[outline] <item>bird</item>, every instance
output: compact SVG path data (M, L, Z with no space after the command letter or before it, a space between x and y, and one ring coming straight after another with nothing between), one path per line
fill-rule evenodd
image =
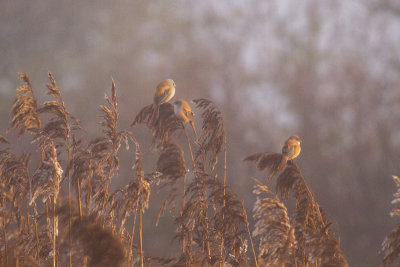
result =
M303 141L298 137L299 136L293 135L286 140L283 147L282 148L282 154L285 159L286 157L286 161L288 160L292 160L298 156L299 156L301 149L300 143Z
M286 140L282 148L282 153L266 152L257 153L249 156L244 159L244 161L251 161L256 162L258 170L262 170L269 169L268 179L270 179L280 172L284 170L286 166L288 161L293 159L299 156L301 149L300 144L302 141L298 136L294 135Z
M151 125L154 125L156 120L158 116L160 105L167 102L172 99L175 94L175 90L176 86L175 82L171 79L166 79L158 84L156 88L156 91L153 100L153 113L150 122Z
M196 133L195 126L193 121L194 117L194 113L192 111L190 106L187 101L183 100L184 99L180 99L174 102L174 112L177 117L184 123L190 123L191 127L192 126L196 139L196 141L198 140L197 131Z

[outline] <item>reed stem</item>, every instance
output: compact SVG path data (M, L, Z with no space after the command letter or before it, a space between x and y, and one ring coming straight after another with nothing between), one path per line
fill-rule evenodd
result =
M227 168L227 161L226 142L226 138L224 138L224 164L223 183L223 208L225 211L226 199L225 201L226 195L226 186ZM224 257L223 253L224 249L224 238L225 237L221 236L221 243L220 254L221 260L220 267L222 267L224 264ZM222 220L224 220L224 212L222 215Z
M56 203L56 199L54 195L53 198L53 230L53 267L56 267L56 224L55 220L56 214L55 216Z
M81 218L82 214L82 210L81 195L80 184L79 179L78 177L77 186L77 196L78 200L79 212L79 218Z
M246 211L244 205L244 201L242 201L241 204L242 204L242 208L245 218L247 231L250 241L252 249L253 254L256 267L258 267L257 258L254 247L253 241L251 235L250 229L249 228L249 224Z
M7 244L6 227L7 223L6 222L5 209L4 207L3 214L3 230L4 246L4 254L5 262L5 266L8 267L8 251Z
M69 240L69 250L73 249L72 248L72 243L71 232L72 228L71 227L72 223L71 218L72 211L71 202L71 184L70 173L68 170L68 202L69 212L68 216L69 232L68 236ZM70 151L69 142L67 142L67 161L68 167L70 164ZM73 254L69 253L69 266L72 267L72 255Z
M135 210L134 219L133 224L131 237L129 246L128 261L128 262L127 266L129 267L130 265L130 260L132 255L133 243L135 230L138 207L139 204L137 204ZM132 258L132 267L134 266L134 261Z
M143 250L143 244L142 227L142 209L140 206L139 211L139 232L140 248L140 255L141 267L144 267Z
M33 203L34 213L34 220L35 232L36 250L36 256L38 263L39 265L40 263L40 261L39 250L40 252L39 245L38 229L37 222L37 218L38 214L35 200Z

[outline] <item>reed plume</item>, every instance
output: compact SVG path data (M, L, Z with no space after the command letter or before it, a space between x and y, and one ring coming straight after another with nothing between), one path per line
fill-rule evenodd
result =
M203 120L202 127L202 133L199 140L200 147L197 152L197 156L203 155L204 156L210 153L209 164L212 170L213 170L218 161L218 157L223 148L225 141L225 125L224 120L222 114L218 109L213 102L207 99L202 98L202 99L191 100L196 104L197 108L203 109L201 116Z
M93 178L91 182L93 192L94 192L93 198L95 202L95 210L99 215L104 213L109 196L109 189L112 177L119 171L119 161L118 152L122 143L125 142L127 150L129 147L129 140L134 140L133 134L125 130L118 131L118 120L119 116L116 95L116 87L113 79L112 81L111 90L111 98L107 95L105 95L105 99L108 105L100 105L99 109L102 113L103 120L99 123L102 127L103 137L99 137L90 142L90 146L89 147L92 158ZM110 222L112 221L112 214L107 214Z
M71 164L71 131L74 130L82 129L80 120L68 112L55 79L51 73L48 73L50 84L49 82L46 86L48 90L47 94L51 96L54 100L44 102L43 106L38 109L39 114L43 113L48 114L51 116L49 121L45 125L42 130L44 132L54 141L57 147L64 146L67 153L67 163L65 175L68 181L68 202L71 203L71 182L69 169ZM72 266L72 260L70 256L70 266ZM71 227L71 221L67 224ZM52 218L55 218L54 214Z
M251 155L245 158L244 161L252 161L256 163L257 169L261 171L265 170L269 170L269 175L268 173L267 178L268 180L273 178L278 172L282 171L285 166L284 162L285 163L283 155L280 153L265 152L261 153L257 153L253 155Z
M119 129L119 117L116 86L112 79L111 94L105 96L106 103L100 106L102 135L93 139L88 138L85 133L74 131L82 128L81 122L68 112L54 77L49 73L48 93L52 99L38 107L28 76L20 73L20 79L25 83L17 89L17 96L11 108L10 129L15 128L21 137L25 132L33 134L33 144L39 149L18 154L13 151L14 144L10 144L6 137L0 135L0 265L9 266L91 266L200 266L347 266L336 235L297 165L293 161L283 162L281 153L259 153L249 156L244 160L256 162L258 170L268 170L268 179L276 177L276 194L258 180L253 192L258 196L252 213L256 223L253 235L259 242L259 251L256 255L244 203L228 184L225 122L222 114L212 101L205 99L193 100L196 108L201 110L201 115L196 121L202 122L198 143L193 146L186 133L188 147L182 145L178 131L184 129L182 122L176 116L172 105L168 103L160 105L159 115L153 125L150 120L153 113L153 105L145 106L136 116L132 125L147 124L152 135L152 148L157 150L158 158L153 171L145 173L143 167L143 155L138 142L130 131ZM143 250L143 217L149 206L151 190L154 185L168 192L155 221L168 207L175 218L176 236L181 245L180 254L163 257L154 257ZM111 180L118 175L120 167L119 151L123 144L128 148L132 143L135 147L132 177L127 184L113 191L111 187ZM393 263L398 257L398 228L384 240L385 257L383 266ZM294 202L293 209L288 210L286 204L290 201ZM68 180L68 202L65 194L66 180ZM191 160L191 169L188 168L185 156ZM223 163L218 161L222 152L224 156ZM38 163L36 167L31 166L31 159ZM400 189L400 179L395 179ZM392 214L400 214L396 208ZM175 211L180 202L179 213ZM247 250L251 244L252 254ZM75 192L76 201L71 200Z
M184 179L187 173L186 162L185 163L184 153L183 149L177 144L172 142L170 142L163 145L158 157L156 169L161 174L158 182L160 185L160 189L166 188L169 192L167 197L163 202L159 210L157 217L156 224L158 224L158 221L161 215L165 210L168 205L172 205L171 210L174 212L178 203L177 199L179 194L178 182Z
M384 257L381 266L387 266L391 265L396 262L399 263L400 247L400 225L396 226L389 235L387 235L382 244L382 250L384 253ZM393 175L392 177L397 187L397 191L394 195L394 199L392 200L392 204L396 204L400 202L400 177ZM390 212L390 216L400 216L400 208L396 207Z
M36 253L30 253L29 248L29 243L32 230L29 224L29 214L24 212L28 207L27 197L29 190L28 167L27 165L30 155L26 153L21 156L9 152L7 148L0 150L0 206L1 222L0 227L1 233L1 262L12 265L18 262L22 264L32 261L36 262L32 256Z
M208 181L210 189L209 200L210 206L212 207L211 224L210 226L215 237L214 245L217 249L213 249L214 253L213 258L220 263L228 262L234 266L241 266L248 265L247 246L247 240L245 237L246 234L247 216L242 206L242 202L235 192L231 188L230 186L226 185L215 176L213 179ZM223 239L222 243L217 241ZM222 250L222 254L217 252Z
M208 173L207 169L213 170L217 162L218 156L222 149L225 139L225 130L224 121L221 113L210 100L204 99L193 100L197 108L203 109L201 116L203 120L202 127L202 132L199 141L199 145L195 152L195 156L191 155L194 177L193 181L187 185L185 194L187 199L180 215L175 221L177 225L178 239L187 244L187 250L182 253L179 262L187 264L193 264L193 259L196 259L198 263L207 263L211 265L217 262L222 262L222 258L220 253L214 253L221 247L220 236L215 235L215 229L210 218L211 214L209 198L211 192L215 185L214 181L217 177ZM196 244L193 250L191 244ZM209 168L206 167L208 162ZM195 258L193 254L197 254Z
M202 131L199 141L199 145L195 147L193 162L194 179L188 184L185 195L187 200L180 216L176 218L177 230L177 238L185 241L186 249L181 255L177 264L189 265L194 264L206 264L210 265L219 264L230 264L234 266L248 265L246 232L247 218L239 198L226 183L225 171L221 182L218 174L214 172L219 156L225 145L225 126L222 114L210 100L204 99L193 100L198 109L203 109L201 116L202 120Z
M145 175L142 169L142 157L138 142L136 144L136 157L133 168L134 168L134 173L132 181L123 188L115 191L109 196L110 209L116 218L120 218L120 224L119 228L121 233L126 221L127 217L131 214L135 212L138 208L144 212L148 208L150 196L150 184L158 178L160 174L157 172Z
M48 74L50 83L46 85L48 90L48 94L55 99L44 102L43 106L38 109L38 114L45 113L52 115L49 121L45 125L42 130L48 134L52 139L61 139L63 143L59 143L56 145L65 145L68 147L65 149L69 150L69 143L68 145L71 130L82 129L79 119L78 119L67 111L58 86L52 74L49 72Z
M92 191L92 185L91 181L93 177L94 167L95 163L93 161L92 157L92 153L89 145L81 140L76 140L76 136L73 136L72 150L71 157L71 163L67 171L71 173L71 182L75 187L77 194L77 198L79 210L79 214L82 214L82 199L85 199L86 211L87 213L91 205ZM85 196L82 195L85 194Z
M152 143L152 148L156 149L160 148L170 140L170 138L174 132L180 129L183 129L184 127L181 121L175 116L173 104L172 106L170 103L164 103L160 105L159 110L158 116L153 125L151 122L151 118L154 109L153 104L144 107L136 116L131 126L136 126L136 125L145 123L149 128L153 136Z
M59 184L60 184L63 171L57 157L57 151L54 143L52 139L45 133L41 133L40 139L39 139L42 158L39 168L35 171L32 178L31 186L31 190L30 205L35 201L37 197L41 196L43 202L47 201L51 197L57 199L59 191Z
M307 266L311 264L316 265L322 263L328 266L348 266L347 262L341 250L337 239L334 232L330 229L331 223L327 220L326 216L314 196L299 168L294 162L290 160L283 167L283 171L279 168L280 173L276 182L276 192L280 194L283 200L287 200L292 191L295 201L295 205L290 226L294 234L295 240L291 242L290 251L285 252L291 257L286 257L285 261L288 265ZM269 153L259 153L248 157L245 160L258 161L259 166L270 171L270 174L275 173L271 177L278 173L275 168L279 165L273 163L279 160L268 159ZM267 264L275 264L275 258L266 257L261 260L269 259L273 262L268 261ZM275 206L277 200L282 209L283 204L279 199L275 199ZM259 221L255 227L261 228L262 221ZM260 209L255 207L254 211L260 212ZM268 224L265 220L265 228L268 229ZM258 212L256 217L261 217ZM274 233L270 231L266 234ZM256 190L255 193L260 192Z
M89 215L84 214L80 216L76 203L72 203L70 210L68 202L57 208L56 213L60 218L61 225L67 225L70 217L72 221L71 234L73 242L73 248L70 252L74 254L74 263L77 265L81 265L86 256L88 260L88 266L122 266L125 259L125 251L123 246L119 237L112 233L111 229L107 227L103 227L102 219L93 214ZM64 227L63 237L65 240L69 233L68 227Z
M290 264L294 262L295 250L295 241L294 230L290 223L288 212L286 207L275 195L268 187L257 180L255 180L257 183L254 187L253 193L257 195L257 200L254 205L253 212L253 216L256 221L255 228L252 235L260 237L259 246L258 262L263 266L290 266Z
M57 218L53 215L53 220L50 224L50 216L48 210L50 208L54 211L59 191L59 187L61 180L63 171L59 162L55 143L49 134L44 129L48 130L50 128L41 128L41 123L38 115L41 111L37 106L32 87L29 80L28 76L24 74L20 74L20 79L27 83L17 89L17 96L12 108L10 123L10 128L19 128L19 136L26 132L35 133L33 141L39 142L39 146L41 157L38 168L35 171L31 179L27 174L24 177L29 185L29 194L25 194L29 197L29 204L34 207L35 238L36 244L36 257L39 262L40 260L39 236L43 236L43 229L37 227L37 211L35 201L37 197L41 196L46 205L47 223L47 235L52 241L52 248L51 255L54 267L56 264L56 237L58 234L58 227ZM27 217L29 220L29 207L27 207L28 212ZM52 130L54 127L50 127Z
M37 138L39 138L41 153L41 162L39 167L33 175L31 184L30 205L34 203L37 197L41 196L43 202L48 207L52 209L52 224L48 223L48 229L52 239L53 252L52 253L54 267L56 266L56 252L56 238L58 235L58 219L55 214L56 205L63 171L57 157L57 151L53 141L44 131L38 134ZM49 212L46 217L50 217Z
M19 130L18 135L20 136L26 132L36 132L36 130L41 128L41 121L39 117L37 109L38 109L37 104L32 87L29 77L23 73L19 73L19 79L25 83L25 84L16 89L17 95L15 100L11 108L10 128L18 128Z

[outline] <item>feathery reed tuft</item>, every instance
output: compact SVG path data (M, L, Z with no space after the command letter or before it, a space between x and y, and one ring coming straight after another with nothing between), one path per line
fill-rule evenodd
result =
M63 171L57 157L57 151L55 145L53 141L45 132L41 132L38 136L39 145L42 153L42 159L39 168L34 172L31 183L31 189L30 206L35 201L37 197L41 196L43 203L52 197L56 200L58 196L59 190L59 185L61 181Z
M74 135L73 137L71 162L67 171L71 173L71 182L75 187L76 193L77 191L77 196L80 214L82 214L82 202L83 194L85 194L85 203L88 210L91 204L92 190L92 185L91 181L93 177L94 167L96 164L92 158L92 152L87 144L83 143L82 140L77 141Z
M260 240L258 260L262 266L287 266L294 262L295 250L295 241L294 230L290 223L286 206L271 192L267 186L256 180L257 184L254 188L253 193L257 195L257 200L254 205L253 212L253 216L256 221L255 228L252 234L256 237L259 236Z
M187 172L185 159L184 158L184 153L182 149L178 144L170 142L163 145L162 150L161 150L157 161L157 165L156 170L162 174L160 178L164 181L169 180L168 184L175 184L176 180L185 176Z
M93 177L91 184L93 187L95 206L96 212L100 215L106 210L106 206L108 202L109 193L109 189L112 177L119 171L119 161L118 152L123 141L124 141L127 149L129 149L129 141L137 142L130 131L123 130L118 132L118 121L119 115L116 94L116 87L113 79L112 81L111 92L111 98L107 95L105 95L105 99L108 105L100 105L99 109L102 113L103 120L100 123L104 136L97 138L90 143L89 147L92 158ZM113 214L109 214L110 217Z
M132 181L123 188L117 190L110 196L109 201L111 203L110 207L110 211L115 214L116 218L121 218L120 223L120 233L124 226L127 216L134 212L139 206L142 211L147 209L149 204L150 192L150 183L158 178L160 174L156 172L148 175L145 175L142 169L142 157L139 146L136 142L136 159L134 165L135 173Z
M102 135L93 139L87 137L85 132L74 132L82 127L80 121L68 112L54 77L49 73L47 92L51 99L38 108L31 84L27 75L19 74L24 84L17 89L17 96L11 108L10 127L18 130L19 137L26 132L33 134L33 150L30 146L21 154L14 153L14 146L0 134L0 237L0 266L7 266L185 266L313 266L347 266L337 238L297 165L279 153L259 153L249 156L244 160L255 162L260 170L269 170L268 179L277 176L275 194L265 185L258 181L253 192L258 196L253 210L256 223L253 234L259 241L259 253L257 258L244 203L227 183L227 149L224 118L214 103L206 99L192 100L201 111L202 132L197 144L193 146L185 130L187 148L181 145L177 131L185 129L181 120L175 115L173 106L169 103L161 104L155 124L151 123L154 105L145 106L136 117L132 125L147 124L152 135L152 149L158 149L158 157L154 171L145 174L142 151L131 131L119 129L119 117L116 86L112 79L110 95L105 95L105 104L99 106L101 117L100 125ZM171 209L175 218L176 236L181 245L180 254L166 257L155 257L143 251L143 217L150 204L151 189L154 184L167 193L156 220L167 207ZM124 144L128 150L131 143L135 145L133 172L129 182L117 190L112 190L111 181L124 166L120 166L120 147ZM400 229L396 229L384 242L385 256L383 265L390 264L398 258ZM290 215L283 200L294 202ZM64 197L66 185L60 181L68 179L68 200ZM220 152L224 152L224 163L218 163ZM186 157L190 156L191 169L187 169ZM36 168L30 167L31 159L37 164ZM391 213L399 216L400 210L396 209ZM251 245L252 255L248 251L248 241ZM400 179L394 179L400 189ZM175 211L180 202L180 210ZM400 196L398 191L395 202Z
M197 154L201 154L205 155L209 152L211 155L209 161L209 163L212 170L217 163L219 154L222 150L223 146L225 142L225 124L224 119L221 112L217 108L213 102L207 99L201 98L203 99L198 99L192 100L196 105L197 108L203 109L201 116L203 120L202 129L203 131L199 139L200 147Z
M135 118L131 126L135 126L139 124L146 123L150 130L153 135L152 148L160 148L170 140L170 138L174 132L180 129L184 129L182 122L177 118L174 112L174 107L169 103L164 103L160 105L158 116L154 124L155 125L151 124L151 117L153 113L153 105L149 105L144 107L138 114Z
M43 128L43 131L47 133L52 139L60 138L64 143L68 142L69 137L71 129L69 119L71 119L73 125L73 129L81 129L80 122L77 118L73 116L67 111L59 89L57 84L52 74L48 72L50 83L46 85L48 89L48 95L52 96L55 100L48 101L44 102L44 106L38 109L38 113L45 113L53 115L50 120ZM62 145L63 143L58 143Z
M30 158L30 154L23 154L22 156L18 156L5 150L0 151L0 175L2 186L2 196L12 201L12 206L15 208L20 208L24 199L29 192L29 179L28 168L27 164L28 164ZM11 196L13 198L7 198Z
M72 223L71 232L73 243L73 249L71 253L78 254L79 262L76 258L76 265L82 265L83 259L88 256L88 266L122 266L125 256L125 251L120 239L112 233L111 229L108 229L101 224L101 218L97 217L94 215L85 215L79 216L76 203L72 205L72 210L71 215L67 202L57 209L57 214L60 218L62 225L68 225L69 218L72 217ZM68 234L68 227L64 232L66 237Z
M247 250L247 241L244 237L248 223L246 214L242 206L242 202L226 183L224 172L224 181L219 180L218 173L213 172L216 166L218 157L225 144L225 130L224 121L221 113L212 102L206 99L193 100L198 108L204 109L202 114L203 124L203 129L195 155L192 159L194 178L187 187L185 193L187 200L180 215L175 221L177 225L177 238L186 246L182 253L178 263L187 265L200 264L213 265L217 263L221 265L228 264L235 266L248 265Z
M296 168L287 167L284 170L278 177L276 183L276 193L280 193L281 197L283 200L287 200L289 196L290 191L293 191L297 181L298 181L299 177L299 173Z
M31 84L29 77L23 73L19 73L19 77L21 81L26 83L18 88L17 89L17 96L11 108L10 128L19 128L19 136L25 133L26 131L35 133L37 129L41 129L41 121L38 114L37 108L37 104Z
M282 241L281 245L284 249L279 249L279 253L284 253L283 262L276 256L272 256L270 250L270 246L279 245L278 241L274 243L270 240L264 242L269 246L266 251L265 256L259 257L260 263L275 266L293 265L302 266L323 263L323 266L348 266L341 250L337 239L330 228L331 223L329 223L322 209L315 199L300 170L296 164L290 160L283 167L284 169L278 177L276 184L276 191L280 194L282 199L287 200L291 191L295 199L295 208L294 208L291 222L281 214L277 223L285 223L286 227L286 240L290 240L290 246ZM269 226L278 215L274 214L280 210L285 212L287 217L287 210L283 203L276 197L274 198L269 198L263 201L258 200L254 209L255 215L253 215L259 219L255 228L260 230L257 234L266 229L263 235L269 238L278 232ZM274 160L267 160L270 153L258 153L246 158L246 160L257 161L260 169L270 167L273 173L273 165L269 164ZM258 184L254 193L258 194L262 193L273 194L267 187L257 182ZM266 214L271 214L267 220L260 220L262 217L262 206ZM289 228L294 238L288 236ZM278 250L272 247L272 251ZM281 230L285 228L280 227Z
M384 256L383 261L381 266L387 266L391 265L396 262L399 262L400 250L400 225L398 225L384 240L382 244L382 251L384 252ZM393 175L392 177L396 185L398 191L394 195L395 198L393 199L392 204L396 204L400 203L400 177ZM390 213L391 216L400 216L400 208L396 207Z
M172 211L175 212L177 204L178 188L177 184L179 180L184 179L187 173L186 163L184 157L184 152L178 144L171 142L164 144L158 158L156 170L160 173L160 181L161 185L160 188L169 188L169 193L167 197L163 202L160 208L157 216L156 223L157 225L161 215L165 210L168 204L172 205Z
M219 250L215 250L213 257L217 259L221 262L227 261L236 266L248 265L247 248L247 241L244 237L246 233L247 217L242 206L242 202L236 194L228 185L224 185L216 176L215 179L210 179L208 182L210 188L209 201L213 211L211 218L211 227L216 239L219 240L223 237L223 255L227 256L226 260L220 257L222 256L216 252Z
M348 264L340 248L337 238L330 234L324 231L320 232L318 231L310 231L310 228L306 229L303 229L303 234L306 240L305 245L305 251L309 261L320 266L334 266L347 267Z
M253 155L251 155L245 158L244 161L251 161L255 162L258 169L262 171L263 170L268 169L269 171L269 175L268 173L267 179L272 179L278 172L282 171L285 166L284 164L285 162L283 159L283 155L279 153L263 152L265 153L257 153Z
M6 150L0 150L0 216L0 227L2 234L0 240L0 245L4 252L0 254L5 256L0 262L8 264L11 266L16 264L12 262L16 260L23 264L31 261L34 266L35 260L29 256L29 250L33 246L29 246L32 239L30 234L29 215L24 213L24 210L28 209L27 201L26 197L29 191L29 185L28 162L31 154L25 154L19 156Z

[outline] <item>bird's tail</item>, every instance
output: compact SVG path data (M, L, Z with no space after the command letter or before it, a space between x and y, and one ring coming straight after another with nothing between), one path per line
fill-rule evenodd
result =
M156 121L158 117L160 105L158 104L153 104L153 113L150 121L150 125L153 126L154 126Z
M196 141L197 143L198 141L198 136L196 131L195 126L193 121L190 121L191 126L193 129L195 135Z

